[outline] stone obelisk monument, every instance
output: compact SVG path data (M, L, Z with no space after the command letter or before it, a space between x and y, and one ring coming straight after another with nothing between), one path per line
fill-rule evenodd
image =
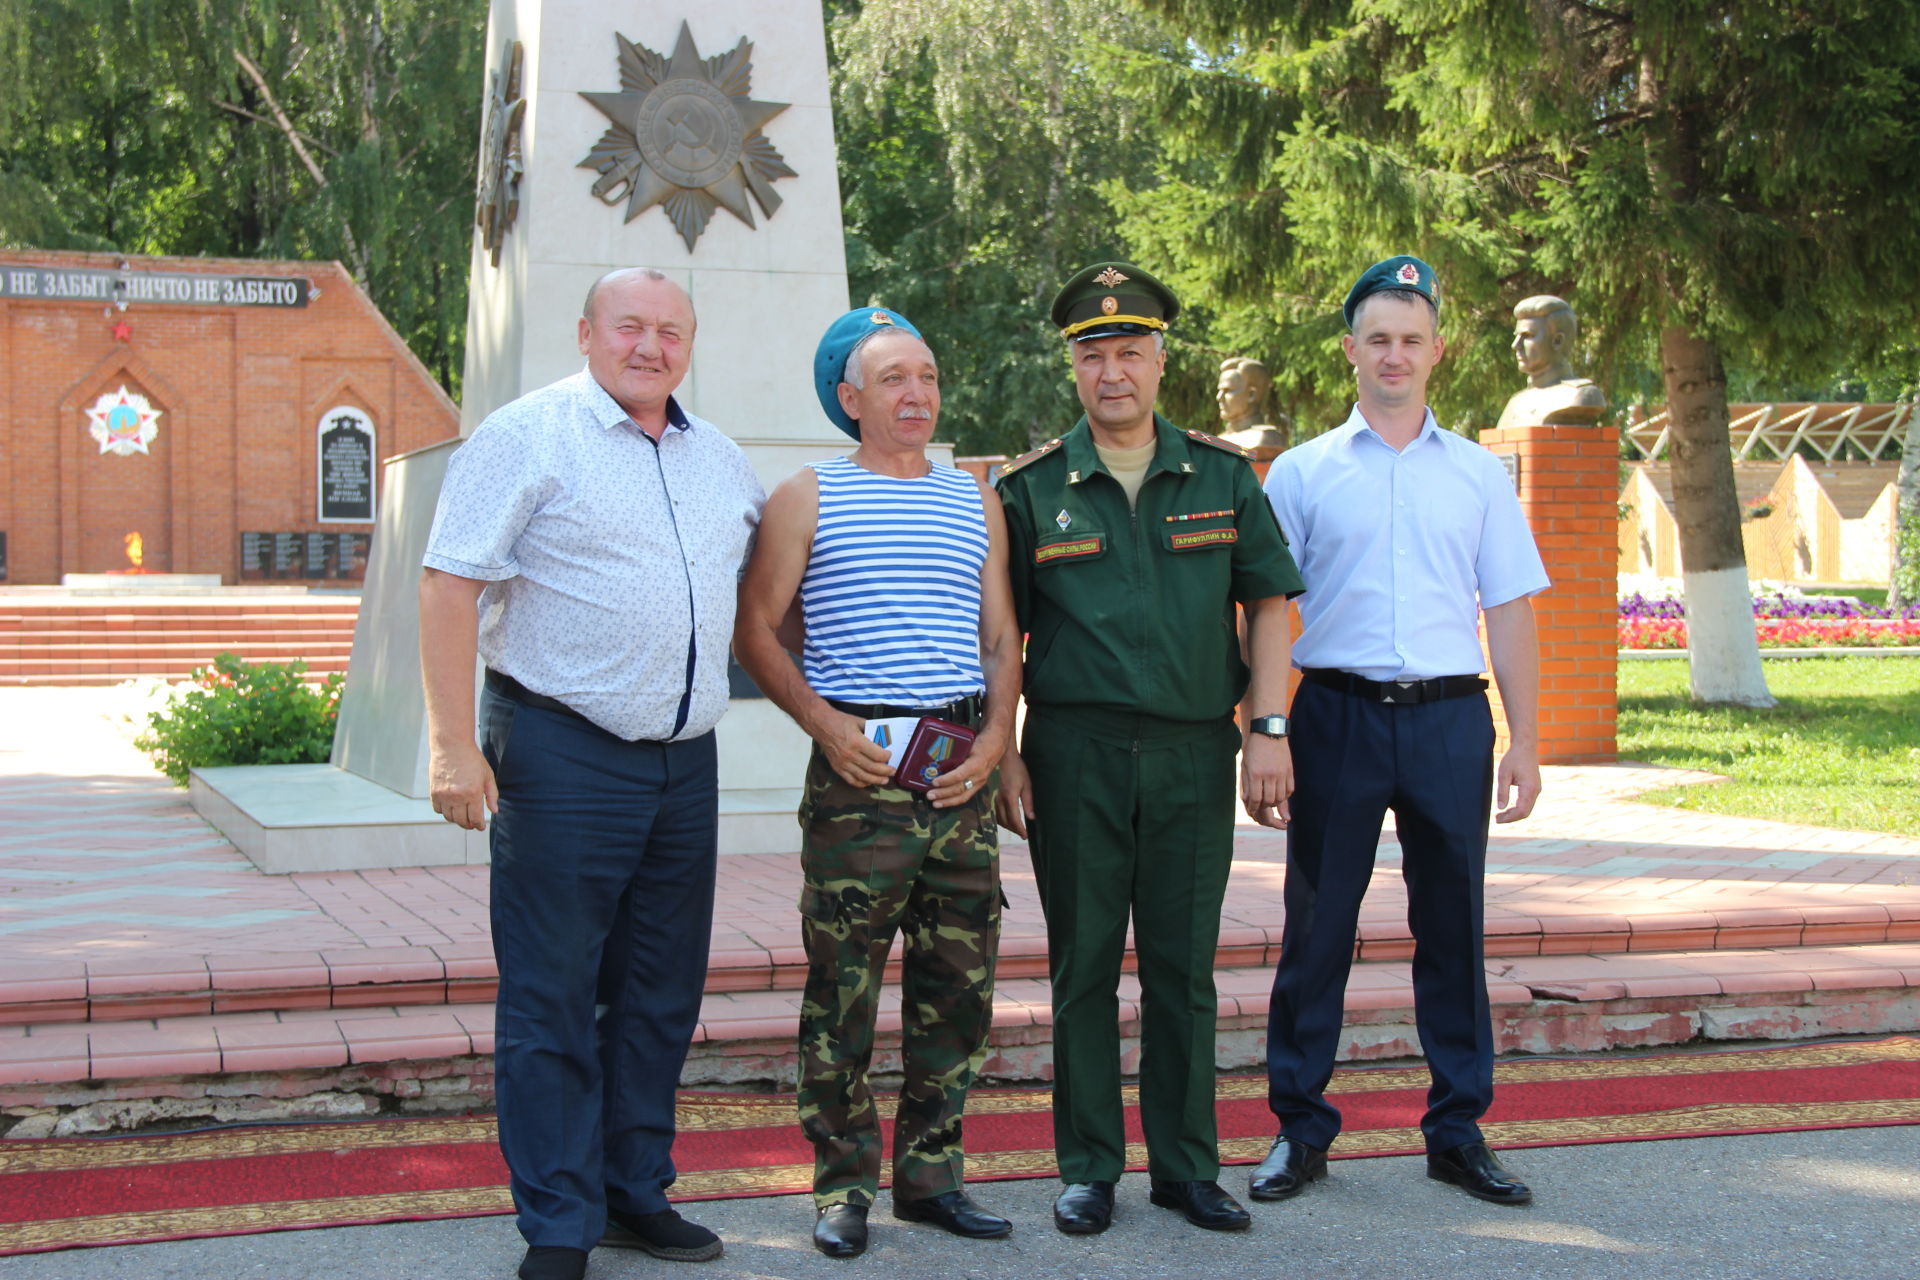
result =
M698 312L695 356L678 398L742 443L767 489L805 463L850 447L819 413L811 388L811 357L820 333L848 304L823 21L819 0L710 0L696 7L609 6L584 0L495 0L491 8L470 293L462 420L463 437L499 405L581 369L575 326L588 285L613 267L653 266L685 286ZM456 440L385 461L374 545L330 764L197 770L192 787L194 807L267 871L304 871L485 861L486 837L445 824L427 802L427 742L418 661L417 578L440 483ZM798 849L797 807L807 739L741 676L719 733L722 852L782 852Z
M768 490L801 465L849 446L817 410L810 389L813 350L828 321L849 307L823 17L818 0L714 0L687 6L611 6L575 0L493 0L488 33L488 102L480 160L480 213L472 257L462 416L463 435L501 404L582 368L573 325L588 286L609 268L645 266L663 271L687 288L699 318L693 362L677 396L688 409L728 432L744 447ZM799 845L794 813L806 754L805 736L765 699L736 697L720 729L723 852L786 851Z

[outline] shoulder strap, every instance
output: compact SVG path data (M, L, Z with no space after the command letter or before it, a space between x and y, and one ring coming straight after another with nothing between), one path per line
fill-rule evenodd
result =
M1195 429L1188 429L1184 433L1190 440L1216 448L1250 462L1254 461L1253 455L1239 446L1220 437Z
M1061 438L1056 438L1008 463L1001 469L1000 474L1002 478L1057 450L1062 444Z

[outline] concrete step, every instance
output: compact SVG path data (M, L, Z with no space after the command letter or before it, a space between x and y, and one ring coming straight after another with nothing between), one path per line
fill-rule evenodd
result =
M0 1029L0 1112L20 1120L13 1137L120 1127L185 1114L360 1114L397 1098L404 1110L486 1106L492 1095L493 1010L485 1004L420 1005L393 1003L330 1008L255 1008L89 1024L46 1022ZM1920 1028L1920 942L1632 954L1542 956L1489 963L1489 984L1497 1051L1504 1054L1583 1052L1708 1040L1797 1039L1828 1035L1909 1031ZM794 1074L797 991L709 992L683 1085L790 1085ZM1409 964L1384 960L1357 965L1347 991L1343 1062L1418 1057ZM1033 1082L1052 1076L1052 1029L1046 980L1026 977L1000 980L984 1080ZM1220 969L1218 1067L1257 1071L1263 1063L1269 969L1263 965ZM882 995L874 1071L899 1069L900 990L891 983ZM1137 981L1127 977L1120 998L1123 1068L1133 1074L1139 1055Z
M139 601L7 596L0 599L0 685L102 685L142 676L181 681L225 651L251 662L306 660L311 680L346 668L360 601L358 596L232 595Z

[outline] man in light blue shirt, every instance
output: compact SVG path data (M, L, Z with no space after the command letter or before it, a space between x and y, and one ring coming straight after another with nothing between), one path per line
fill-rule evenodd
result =
M1400 255L1372 266L1348 294L1344 349L1356 373L1357 403L1346 424L1280 456L1265 488L1306 583L1294 662L1304 673L1290 716L1296 783L1288 839L1285 933L1271 998L1268 1043L1270 1102L1281 1132L1249 1183L1254 1200L1286 1199L1326 1173L1326 1150L1340 1130L1340 1114L1323 1097L1337 1051L1357 920L1386 811L1394 812L1408 890L1417 1027L1433 1080L1424 1122L1429 1175L1496 1204L1525 1204L1532 1195L1487 1149L1477 1122L1491 1102L1493 1047L1482 951L1484 869L1491 796L1499 794L1501 823L1526 818L1540 790L1537 744L1538 654L1531 598L1549 583L1507 474L1490 452L1437 424L1424 399L1428 379L1443 355L1434 272L1418 259ZM1482 614L1511 740L1497 767L1477 621Z

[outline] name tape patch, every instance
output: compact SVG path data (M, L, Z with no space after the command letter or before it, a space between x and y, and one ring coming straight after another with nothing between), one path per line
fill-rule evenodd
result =
M1236 543L1238 534L1237 528L1227 527L1223 528L1173 532L1168 536L1172 550L1189 550L1209 546Z
M1035 548L1034 554L1035 564L1045 564L1055 560L1075 558L1099 554L1104 548L1104 538L1096 535L1077 540L1053 543Z

